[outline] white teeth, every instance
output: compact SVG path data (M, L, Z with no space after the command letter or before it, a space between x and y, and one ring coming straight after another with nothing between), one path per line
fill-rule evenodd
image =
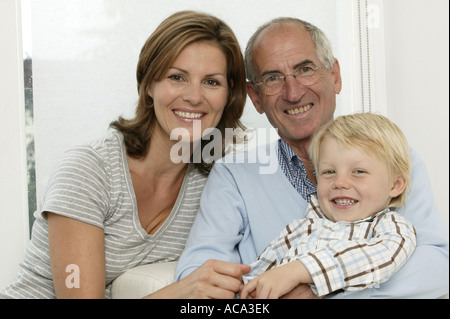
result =
M308 105L301 107L293 109L288 110L286 111L289 115L293 115L302 113L307 111L312 108L313 104L308 104Z
M190 119L197 119L201 118L204 114L205 113L194 113L178 111L174 111L175 114L180 117Z
M351 205L356 203L357 202L356 200L346 199L335 199L334 202L338 205Z

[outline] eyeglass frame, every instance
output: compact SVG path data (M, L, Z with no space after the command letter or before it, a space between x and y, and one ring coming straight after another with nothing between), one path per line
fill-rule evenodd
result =
M305 86L310 86L316 84L317 82L308 85L300 82L298 82L297 78L299 73L301 69L313 63L302 63L301 65L297 67L295 72L294 73L283 75L281 72L277 77L278 79L282 79L283 81L280 87L280 90L275 92L276 93L267 93L266 90L271 88L266 83L270 76L268 77L266 81L262 81L254 84L256 87L261 86L263 87L266 95L275 95L281 92L288 76L292 76L297 82L297 83L301 84ZM299 79L310 78L317 74L315 73L318 71L326 67L323 64L322 65L315 67L310 67L313 71L313 72L310 76L304 77ZM265 75L264 76L270 75L270 73ZM275 74L278 72L272 72Z

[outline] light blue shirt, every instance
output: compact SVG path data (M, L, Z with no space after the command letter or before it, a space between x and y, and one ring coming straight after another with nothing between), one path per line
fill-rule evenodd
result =
M266 247L291 220L304 217L307 207L307 203L292 186L280 168L269 174L261 174L261 167L268 164L252 163L247 153L243 153L234 163L227 163L226 157L223 162L216 163L208 179L201 199L200 208L188 239L185 250L179 260L176 275L177 280L186 276L210 259L246 264L251 264ZM413 224L417 233L417 247L410 260L387 282L376 288L371 288L355 292L345 292L334 295L333 298L436 298L447 294L449 290L449 234L442 217L435 204L425 165L416 152L412 150L413 174L411 189L405 206L397 211ZM278 163L278 150L276 141L277 152L271 152L271 161Z

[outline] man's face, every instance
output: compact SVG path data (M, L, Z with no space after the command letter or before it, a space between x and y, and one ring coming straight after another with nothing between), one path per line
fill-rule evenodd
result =
M341 91L341 81L339 64L336 60L332 69L321 68L315 74L318 82L309 86L305 86L297 82L293 76L288 76L281 91L274 95L268 95L264 93L264 88L260 87L257 92L251 83L248 86L249 95L259 113L265 113L272 125L278 129L280 137L292 145L310 138L317 128L333 119L336 103L336 95ZM309 62L318 67L323 66L317 55L315 46L309 33L300 25L287 25L278 28L268 27L256 40L254 48L254 61L258 83L262 76L269 73L285 75L293 74L299 66Z

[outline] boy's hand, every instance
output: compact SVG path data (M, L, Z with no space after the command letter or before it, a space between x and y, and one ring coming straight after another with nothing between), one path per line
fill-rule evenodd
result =
M289 293L300 284L304 283L313 283L311 276L304 265L299 261L294 261L287 264L270 270L259 276L248 283L242 290L240 295L242 300L253 297L257 299L277 299Z

